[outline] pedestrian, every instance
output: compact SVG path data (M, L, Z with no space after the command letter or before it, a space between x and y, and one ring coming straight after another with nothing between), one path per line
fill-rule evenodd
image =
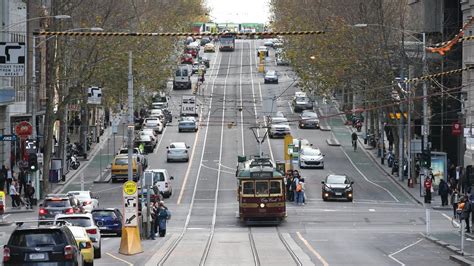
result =
M7 175L6 173L7 187L7 191L9 194L9 191L11 184L13 180L14 175L14 171L12 169L11 170L7 164L6 167L6 171Z
M17 192L16 185L16 181L12 179L9 190L9 194L11 197L12 203L12 207L15 208L21 208L20 205L19 197L19 193Z
M303 206L305 203L305 180L302 176L300 179L300 182L302 182L302 201L303 199L302 204Z
M451 195L451 203L453 207L453 216L455 219L458 218L457 211L456 211L458 207L459 199L459 194L457 189L456 187L453 191L453 193Z
M164 237L166 234L166 224L168 219L170 219L170 213L166 206L165 206L163 201L160 201L158 209L158 217L159 235L160 237Z
M467 195L465 196L464 196L462 201L464 204L461 214L461 219L465 221L466 227L466 232L469 233L470 233L470 214L472 210L471 209L471 203L470 203Z
M22 189L26 188L27 178L27 174L25 170L23 169L21 169L18 175L18 188L19 186L18 192L21 196L22 192Z
M295 201L297 205L304 205L304 182L300 181L299 181L296 187L296 199Z
M34 198L35 190L31 183L31 181L29 181L25 189L25 196L27 200L28 205L27 206L27 210L28 208L33 209L34 202Z
M443 180L445 179L441 179L439 184L438 191L439 196L440 194L442 204L441 205L443 206L447 206L448 204L448 199L449 189L448 184Z
M155 236L157 236L158 232L158 220L159 206L159 202L154 202L152 206L153 211L152 212L153 216L152 214L153 219L152 234Z
M431 196L432 182L430 177L429 176L425 178L424 184L425 192L424 199L424 203L431 203Z
M292 194L293 192L291 186L292 188L292 181L293 181L291 169L286 172L286 185L285 183L286 189L286 196L288 201L292 201L293 199Z
M3 166L2 164L2 168L0 170L0 191L4 191L5 187L6 178L7 174L7 170L4 164Z

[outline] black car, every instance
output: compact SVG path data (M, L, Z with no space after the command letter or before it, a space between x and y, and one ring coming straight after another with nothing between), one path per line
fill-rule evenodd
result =
M120 237L122 233L122 214L118 209L114 208L107 208L105 209L94 209L91 213L96 224L99 228L101 234L108 234L110 233L115 234Z
M73 195L63 194L48 194L42 204L39 205L38 220L47 220L52 221L57 214L67 214L82 213L84 210L80 203ZM44 224L43 222L39 224Z
M347 176L343 175L336 175L332 174L327 176L325 180L321 181L322 185L322 197L324 201L331 199L345 199L349 201L353 201L353 186L354 182L349 180Z
M309 111L306 110L305 112L304 110L300 116L299 123L299 128L320 128L320 125L318 116L315 112Z
M4 247L3 254L3 265L7 266L12 265L82 265L83 259L80 250L72 233L67 226L31 227L26 227L23 222L18 222L17 227L12 233L7 243Z

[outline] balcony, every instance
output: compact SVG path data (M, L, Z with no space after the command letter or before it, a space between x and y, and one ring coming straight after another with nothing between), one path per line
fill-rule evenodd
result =
M5 105L7 105L13 103L15 100L15 89L11 87L2 87L4 88L0 88L0 106Z

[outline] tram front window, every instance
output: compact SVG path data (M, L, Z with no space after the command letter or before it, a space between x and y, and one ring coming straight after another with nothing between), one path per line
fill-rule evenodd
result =
M281 194L281 181L270 181L270 194Z
M269 194L269 192L268 181L257 181L256 184L256 192L257 196L268 196Z
M250 181L246 182L243 182L243 194L248 196L251 195L249 196L254 196L254 182Z

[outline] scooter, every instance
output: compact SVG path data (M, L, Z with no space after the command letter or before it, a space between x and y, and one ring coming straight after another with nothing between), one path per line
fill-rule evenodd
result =
M399 168L399 164L398 159L396 159L393 161L391 174L398 173Z
M74 170L77 170L79 168L80 164L80 163L77 158L75 154L71 154L71 156L69 158L69 163L70 167Z
M388 167L392 167L394 162L394 158L395 159L392 151L389 151L387 155L387 161Z

